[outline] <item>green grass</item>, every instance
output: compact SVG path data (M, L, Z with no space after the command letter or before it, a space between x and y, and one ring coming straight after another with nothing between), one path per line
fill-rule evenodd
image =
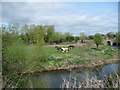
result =
M30 72L41 71L41 69L46 67L49 68L55 68L67 66L77 64L82 64L96 61L100 61L114 58L118 53L117 49L113 48L115 49L109 47L109 46L102 45L98 47L97 49L95 45L92 45L90 49L85 45L80 47L76 47L72 49L67 53L62 53L62 52L57 50L56 48L52 47L41 47L34 45L30 45L28 46L24 46L24 49L21 51L25 51L24 57L16 59L16 57L14 60L19 60L17 59L23 60L24 58L25 64L24 72ZM14 54L10 52L11 53L7 54L8 56L10 54L11 57L15 56L17 57L18 54ZM18 50L20 54L23 54L21 53L20 53L19 49L16 48L17 52ZM102 52L104 49L104 53ZM15 48L16 47L12 48L15 49ZM23 55L19 55L22 56L23 56ZM14 51L13 49L12 51Z
M44 67L50 67L52 68L57 67L61 67L77 64L82 64L91 62L96 61L100 61L115 58L113 57L117 56L117 49L113 49L108 46L106 46L102 45L101 47L100 45L98 49L96 49L96 46L94 46L90 49L87 49L86 46L78 47L76 47L72 49L67 53L62 53L62 52L57 50L53 47L45 47L45 52L47 56L47 59L42 62L41 62ZM104 50L104 53L100 52L100 51Z

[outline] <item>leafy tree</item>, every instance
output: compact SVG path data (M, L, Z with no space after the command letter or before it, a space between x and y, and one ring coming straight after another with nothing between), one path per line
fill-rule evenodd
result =
M26 24L25 24L21 27L21 31L24 36L23 39L27 44L29 44L29 40L28 31L28 27L30 27Z
M72 36L72 33L68 32L67 32L64 34L66 37L71 36Z
M81 37L78 36L74 37L75 42L77 42L77 41L81 39L79 38Z
M44 26L38 25L34 26L36 25L28 25L30 26L26 25L23 25L22 29L21 27L21 32L22 32L20 36L23 41L27 44L31 44L35 43L44 42L45 32Z
M102 35L98 33L94 35L94 39L93 37L95 43L98 49L98 46L102 44L103 40L102 36L100 36Z
M22 33L26 34L28 30L28 27L30 27L26 24L25 24L21 27Z
M72 36L67 36L66 39L66 41L72 42L74 39L74 37Z
M88 36L89 39L93 39L93 36L91 35Z
M60 43L63 38L62 37L62 33L58 32L55 32L54 35L54 42Z
M109 39L114 39L115 38L115 34L112 32L110 32L105 35L107 35Z
M81 32L80 35L81 42L84 43L85 41L86 36L84 32Z
M2 46L6 47L4 46L8 45L12 45L12 43L18 39L19 39L19 35L18 32L19 26L16 24L10 24L8 25L4 25L2 28Z
M115 40L118 44L119 46L120 44L120 32L116 33L116 39Z
M44 42L44 29L42 29L42 26L38 26L40 25L36 26L32 29L34 29L33 35L33 39L35 43L39 43L43 44Z
M46 28L46 32L45 41L48 43L50 43L54 41L54 35L55 29L54 31L54 26L49 26L47 27Z

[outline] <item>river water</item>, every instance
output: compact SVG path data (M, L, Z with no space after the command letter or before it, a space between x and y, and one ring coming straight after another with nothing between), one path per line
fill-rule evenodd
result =
M120 46L112 46L112 48L116 48L120 49Z
M45 72L38 73L27 76L28 78L28 87L35 88L60 88L60 84L61 86L63 82L63 78L67 77L66 78L71 76L75 77L79 80L83 80L83 79L86 75L87 72L89 75L89 77L96 76L101 80L105 79L101 77L101 73L103 75L107 75L111 72L115 73L114 72L114 70L116 70L120 69L120 63L113 63L115 64L104 65L106 66L97 67L90 69L92 68L88 69L82 69L80 68L72 70L72 72L68 70L53 71Z

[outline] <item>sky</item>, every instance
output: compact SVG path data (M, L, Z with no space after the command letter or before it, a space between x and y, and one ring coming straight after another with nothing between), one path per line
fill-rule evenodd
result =
M118 3L116 2L2 2L2 17L0 17L0 21L3 20L0 23L5 24L13 23L26 24L53 25L55 26L55 31L65 33L65 32L69 32L73 33L74 36L78 36L81 32L85 32L85 34L89 35L93 35L96 33L100 33L105 34L109 32L118 32Z

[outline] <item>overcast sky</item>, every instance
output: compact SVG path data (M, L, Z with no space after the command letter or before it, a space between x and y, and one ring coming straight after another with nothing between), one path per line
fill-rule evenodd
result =
M79 35L80 32L86 32L84 33L91 35L89 34L101 33L105 34L109 32L117 32L118 30L118 3L116 2L75 2L34 2L6 2L2 2L2 16L2 22L0 22L0 23L4 23L6 24L11 23L30 24L50 25L54 25L55 26L55 30L61 32L69 32L73 33L74 36Z

